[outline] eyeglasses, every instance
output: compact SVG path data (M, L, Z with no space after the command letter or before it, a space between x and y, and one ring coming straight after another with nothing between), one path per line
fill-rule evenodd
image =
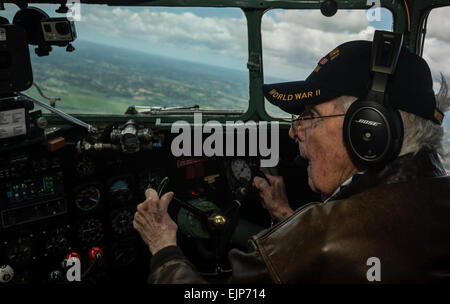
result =
M315 119L321 118L325 118L336 117L345 116L345 114L339 114L323 116L302 116L304 114L300 115L292 115L291 127L295 130L296 129L305 129L308 127L306 124L301 122L304 121L310 120L311 122L311 124L308 126L310 127L312 126L312 121Z

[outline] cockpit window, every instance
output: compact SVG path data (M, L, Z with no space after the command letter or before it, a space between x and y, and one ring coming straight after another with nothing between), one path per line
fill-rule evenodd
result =
M99 5L81 5L79 13L80 21L75 21L78 38L73 43L75 52L66 52L65 47L54 47L49 56L39 57L34 53L35 46L29 47L33 68L34 80L46 96L62 99L56 103L56 107L69 113L86 113L123 114L129 106L168 107L188 107L199 105L201 109L247 110L249 97L248 73L246 69L247 53L247 29L246 20L242 10L235 8L179 8L157 7L111 7ZM35 5L54 17L64 16L54 12L58 5ZM38 100L43 100L34 86L26 92ZM7 5L7 15L12 16L19 9L13 5Z
M372 40L375 29L384 30L393 30L393 20L392 13L384 8L376 8L367 11L363 10L340 10L332 17L324 17L319 10L286 10L278 9L268 11L262 18L262 35L264 70L264 82L268 83L303 80L307 78L322 57L340 44L352 40ZM265 107L268 114L277 117L285 117L289 115L265 100Z
M450 82L450 60L448 55L450 52L450 38L447 30L450 25L450 21L448 17L450 13L450 7L442 7L431 10L428 19L426 37L424 42L423 55L424 59L428 62L433 76L434 84L434 92L439 92L441 84L441 72L448 83ZM444 128L444 148L446 153L450 153L450 113L447 112L443 122ZM445 161L445 168L450 175L450 154Z

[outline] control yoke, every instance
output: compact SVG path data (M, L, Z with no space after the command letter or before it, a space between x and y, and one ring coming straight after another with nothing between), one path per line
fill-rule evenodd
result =
M221 211L205 211L174 196L171 201L175 203L180 207L184 209L196 216L200 222L213 237L215 244L215 271L217 275L224 272L220 266L220 262L226 253L225 251L229 243L237 225L238 221L239 212L241 204L238 200L234 200L229 208L223 212ZM166 176L158 186L156 190L160 198L165 192L166 194L170 179Z

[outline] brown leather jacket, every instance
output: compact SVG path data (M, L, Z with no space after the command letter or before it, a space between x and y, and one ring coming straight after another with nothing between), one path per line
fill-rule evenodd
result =
M382 283L406 282L411 283L450 281L450 177L446 175L436 154L423 151L415 155L407 155L399 158L380 171L368 172L342 191L337 199L323 203L311 203L298 209L292 216L268 230L263 231L249 240L250 249L247 253L235 249L228 252L233 271L231 283L368 283L367 273L374 264L368 263L368 258L375 257L380 261L379 275ZM193 266L183 255L179 248L174 246L163 249L152 258L151 271L148 283L200 283L204 282Z

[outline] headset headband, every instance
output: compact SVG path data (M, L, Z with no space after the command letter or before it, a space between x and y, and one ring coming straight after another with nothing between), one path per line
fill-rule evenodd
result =
M385 31L379 31L375 31L372 47L371 64L372 81L371 88L366 99L374 101L386 106L386 102L385 93L387 84L390 76L394 74L396 68L402 45L403 37L401 33L397 33Z

